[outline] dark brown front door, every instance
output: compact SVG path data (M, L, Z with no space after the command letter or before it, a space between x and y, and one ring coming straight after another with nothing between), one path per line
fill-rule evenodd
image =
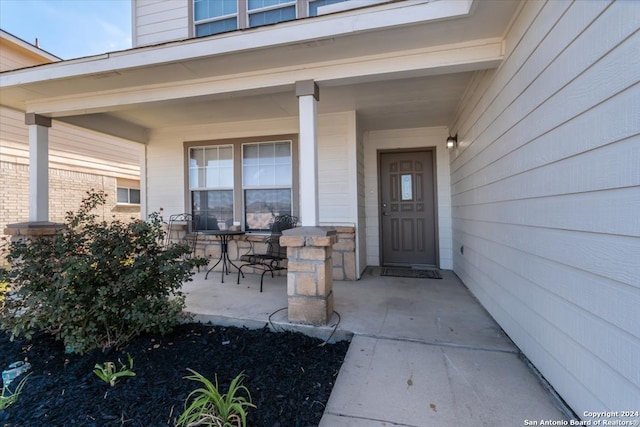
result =
M433 150L405 152L379 152L380 180L380 198L382 265L420 265L437 266L436 249L436 236L434 174Z

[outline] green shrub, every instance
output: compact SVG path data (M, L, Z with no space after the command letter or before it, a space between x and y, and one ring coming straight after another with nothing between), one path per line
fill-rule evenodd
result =
M35 331L44 330L63 341L69 352L84 353L95 348L123 347L135 336L143 332L167 333L177 324L184 305L184 296L180 290L182 283L191 279L193 267L206 263L202 258L184 259L189 250L185 245L170 245L167 249L163 248L164 234L159 214L152 214L148 221L135 220L128 223L98 221L98 216L91 212L105 204L106 197L103 192L89 192L76 213L67 213L65 229L48 238L40 238L27 241L15 241L10 244L8 258L13 267L6 277L12 282L12 290L0 315L0 328L12 333L12 337L31 337Z

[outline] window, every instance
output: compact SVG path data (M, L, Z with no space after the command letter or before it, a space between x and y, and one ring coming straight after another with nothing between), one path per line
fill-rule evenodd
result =
M292 213L292 196L291 192L292 178L291 147L291 141L279 141L243 144L243 183L245 214L245 230L250 231L262 231L270 229L270 224L275 216Z
M117 204L131 204L140 205L140 190L138 189L122 187L117 187Z
M234 184L233 163L233 146L227 145L222 145L213 147L191 148L189 152L189 185L191 197L191 210L193 214L199 216L198 228L208 230L227 229L232 225L234 216L233 191Z
M296 0L248 0L248 26L253 27L296 19Z
M196 24L196 37L199 37L234 30L238 28L238 3L234 0L194 0L194 21Z
M194 0L193 14L196 38L240 29L254 27L292 20L309 16L317 16L320 7L350 0Z
M245 231L268 231L275 216L282 214L295 214L297 199L295 191L297 168L294 160L297 155L296 137L290 135L271 138L254 138L211 142L206 145L199 143L185 143L185 153L188 157L188 172L189 202L192 213L199 216L199 228L211 230L228 228L235 221L240 221Z

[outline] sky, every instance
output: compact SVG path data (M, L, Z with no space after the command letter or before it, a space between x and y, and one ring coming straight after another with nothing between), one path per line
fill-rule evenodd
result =
M39 48L63 59L69 59L94 55L131 48L131 0L0 0L0 28L5 31L27 42L34 44L37 37Z

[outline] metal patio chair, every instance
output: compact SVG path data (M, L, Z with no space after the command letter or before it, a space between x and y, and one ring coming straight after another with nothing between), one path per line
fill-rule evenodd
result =
M240 261L244 263L239 267L238 272L237 285L240 281L240 276L245 277L241 269L247 266L262 269L260 284L260 292L263 292L263 283L264 275L269 271L274 278L274 271L287 270L287 254L286 247L280 247L279 240L283 231L289 229L294 228L297 224L298 218L287 214L276 216L271 226L271 231L270 235L265 237L262 242L256 243L266 243L266 252L262 253L255 253L253 241L248 252L240 257Z
M187 245L189 249L189 253L184 255L183 259L190 259L196 256L195 255L198 238L198 233L199 215L185 213L170 215L165 238L165 249L173 240L177 243L182 243ZM186 226L184 236L180 237L180 232L183 226Z

